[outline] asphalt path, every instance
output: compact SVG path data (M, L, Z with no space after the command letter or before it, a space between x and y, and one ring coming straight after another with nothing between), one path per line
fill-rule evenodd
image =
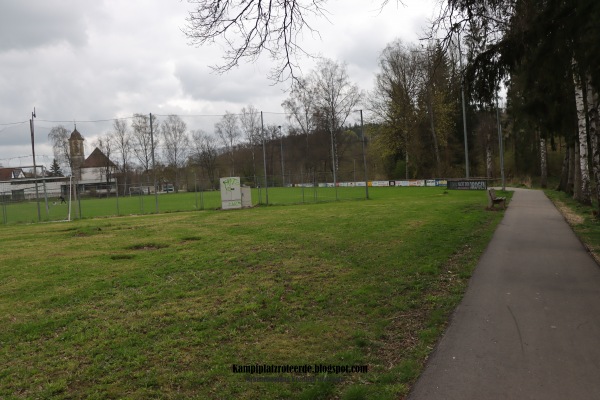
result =
M455 311L448 328L428 361L425 369L409 395L409 400L528 399L600 399L600 268L586 250L562 216L541 190L516 190L501 222L475 270L464 298Z

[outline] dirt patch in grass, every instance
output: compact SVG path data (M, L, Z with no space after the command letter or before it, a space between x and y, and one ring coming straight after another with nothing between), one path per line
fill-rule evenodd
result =
M188 242L199 241L201 240L201 237L197 236L186 236L181 238L181 244L184 244Z
M570 225L573 226L583 224L585 221L582 216L577 214L572 210L564 203L557 199L554 199L555 204L558 209Z
M126 249L131 250L157 250L159 249L168 247L169 246L165 244L155 243L140 243L142 244L137 244L130 246L126 247Z
M114 254L110 256L111 261L112 260L126 260L133 259L135 256L132 254Z

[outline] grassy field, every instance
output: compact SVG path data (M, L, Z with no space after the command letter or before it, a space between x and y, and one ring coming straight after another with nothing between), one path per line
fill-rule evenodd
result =
M213 210L221 207L220 191L215 191L202 192L162 193L157 196L153 195L112 197L108 198L85 198L80 201L72 201L71 219L102 217L107 216L135 215L156 213L158 203L158 213L199 210ZM315 203L339 200L353 200L365 198L365 188L356 188L341 187L337 189L331 188L294 188L269 188L268 193L263 189L252 189L252 200L254 205L266 204L268 195L268 205ZM27 223L38 222L37 202L9 203L0 207L0 223ZM40 202L40 212L42 221L56 221L68 219L69 204L61 204L59 198L50 198L47 211L44 201Z
M256 208L231 212L207 211L82 220L68 223L0 226L0 343L0 398L68 398L277 399L396 399L405 396L460 298L474 266L503 213L484 211L488 201L484 191L447 191L434 188L372 189L372 200ZM255 375L234 373L232 365L299 365L368 366L368 372L318 374L282 373ZM248 378L288 379L295 382L251 382Z

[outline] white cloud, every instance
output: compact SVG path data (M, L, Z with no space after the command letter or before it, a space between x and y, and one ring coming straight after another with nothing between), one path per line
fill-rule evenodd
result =
M227 111L236 113L249 104L265 112L266 123L284 124L284 117L279 114L288 84L273 85L266 77L273 66L268 56L263 56L255 64L243 64L224 75L212 73L209 66L221 63L221 50L218 45L202 48L190 47L182 31L187 13L194 5L183 1L107 0L24 0L4 2L0 16L0 105L0 124L28 120L36 106L36 153L51 156L52 151L47 141L47 132L60 122L71 130L74 119L90 145L94 138L110 129L110 122L83 122L130 116L134 113L179 114L222 114ZM379 54L386 44L398 37L412 42L419 37L424 17L431 16L432 1L405 1L407 8L392 2L380 13L379 6L382 0L331 0L326 4L329 19L311 19L312 26L320 33L303 32L302 46L312 54L347 62L351 79L364 89L372 87ZM28 158L15 158L30 155L29 123L18 125L0 125L0 164L9 165L16 164ZM302 58L302 72L309 73L316 61ZM210 130L216 120L208 117L203 120ZM196 129L197 123L190 118L190 128Z

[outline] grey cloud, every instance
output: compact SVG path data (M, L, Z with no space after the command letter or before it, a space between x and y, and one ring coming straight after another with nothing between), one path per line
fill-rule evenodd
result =
M196 63L190 62L182 62L177 65L175 72L175 76L180 82L183 92L196 100L237 103L240 104L250 104L258 95L263 96L268 93L279 96L281 92L269 84L265 77L265 73L257 72L250 66L244 66L221 75L213 73L200 62Z
M3 1L0 17L0 51L17 50L24 50L67 42L74 46L81 46L87 41L86 26L87 14L94 11L93 3L83 2L75 0L66 1L58 0L32 1Z

